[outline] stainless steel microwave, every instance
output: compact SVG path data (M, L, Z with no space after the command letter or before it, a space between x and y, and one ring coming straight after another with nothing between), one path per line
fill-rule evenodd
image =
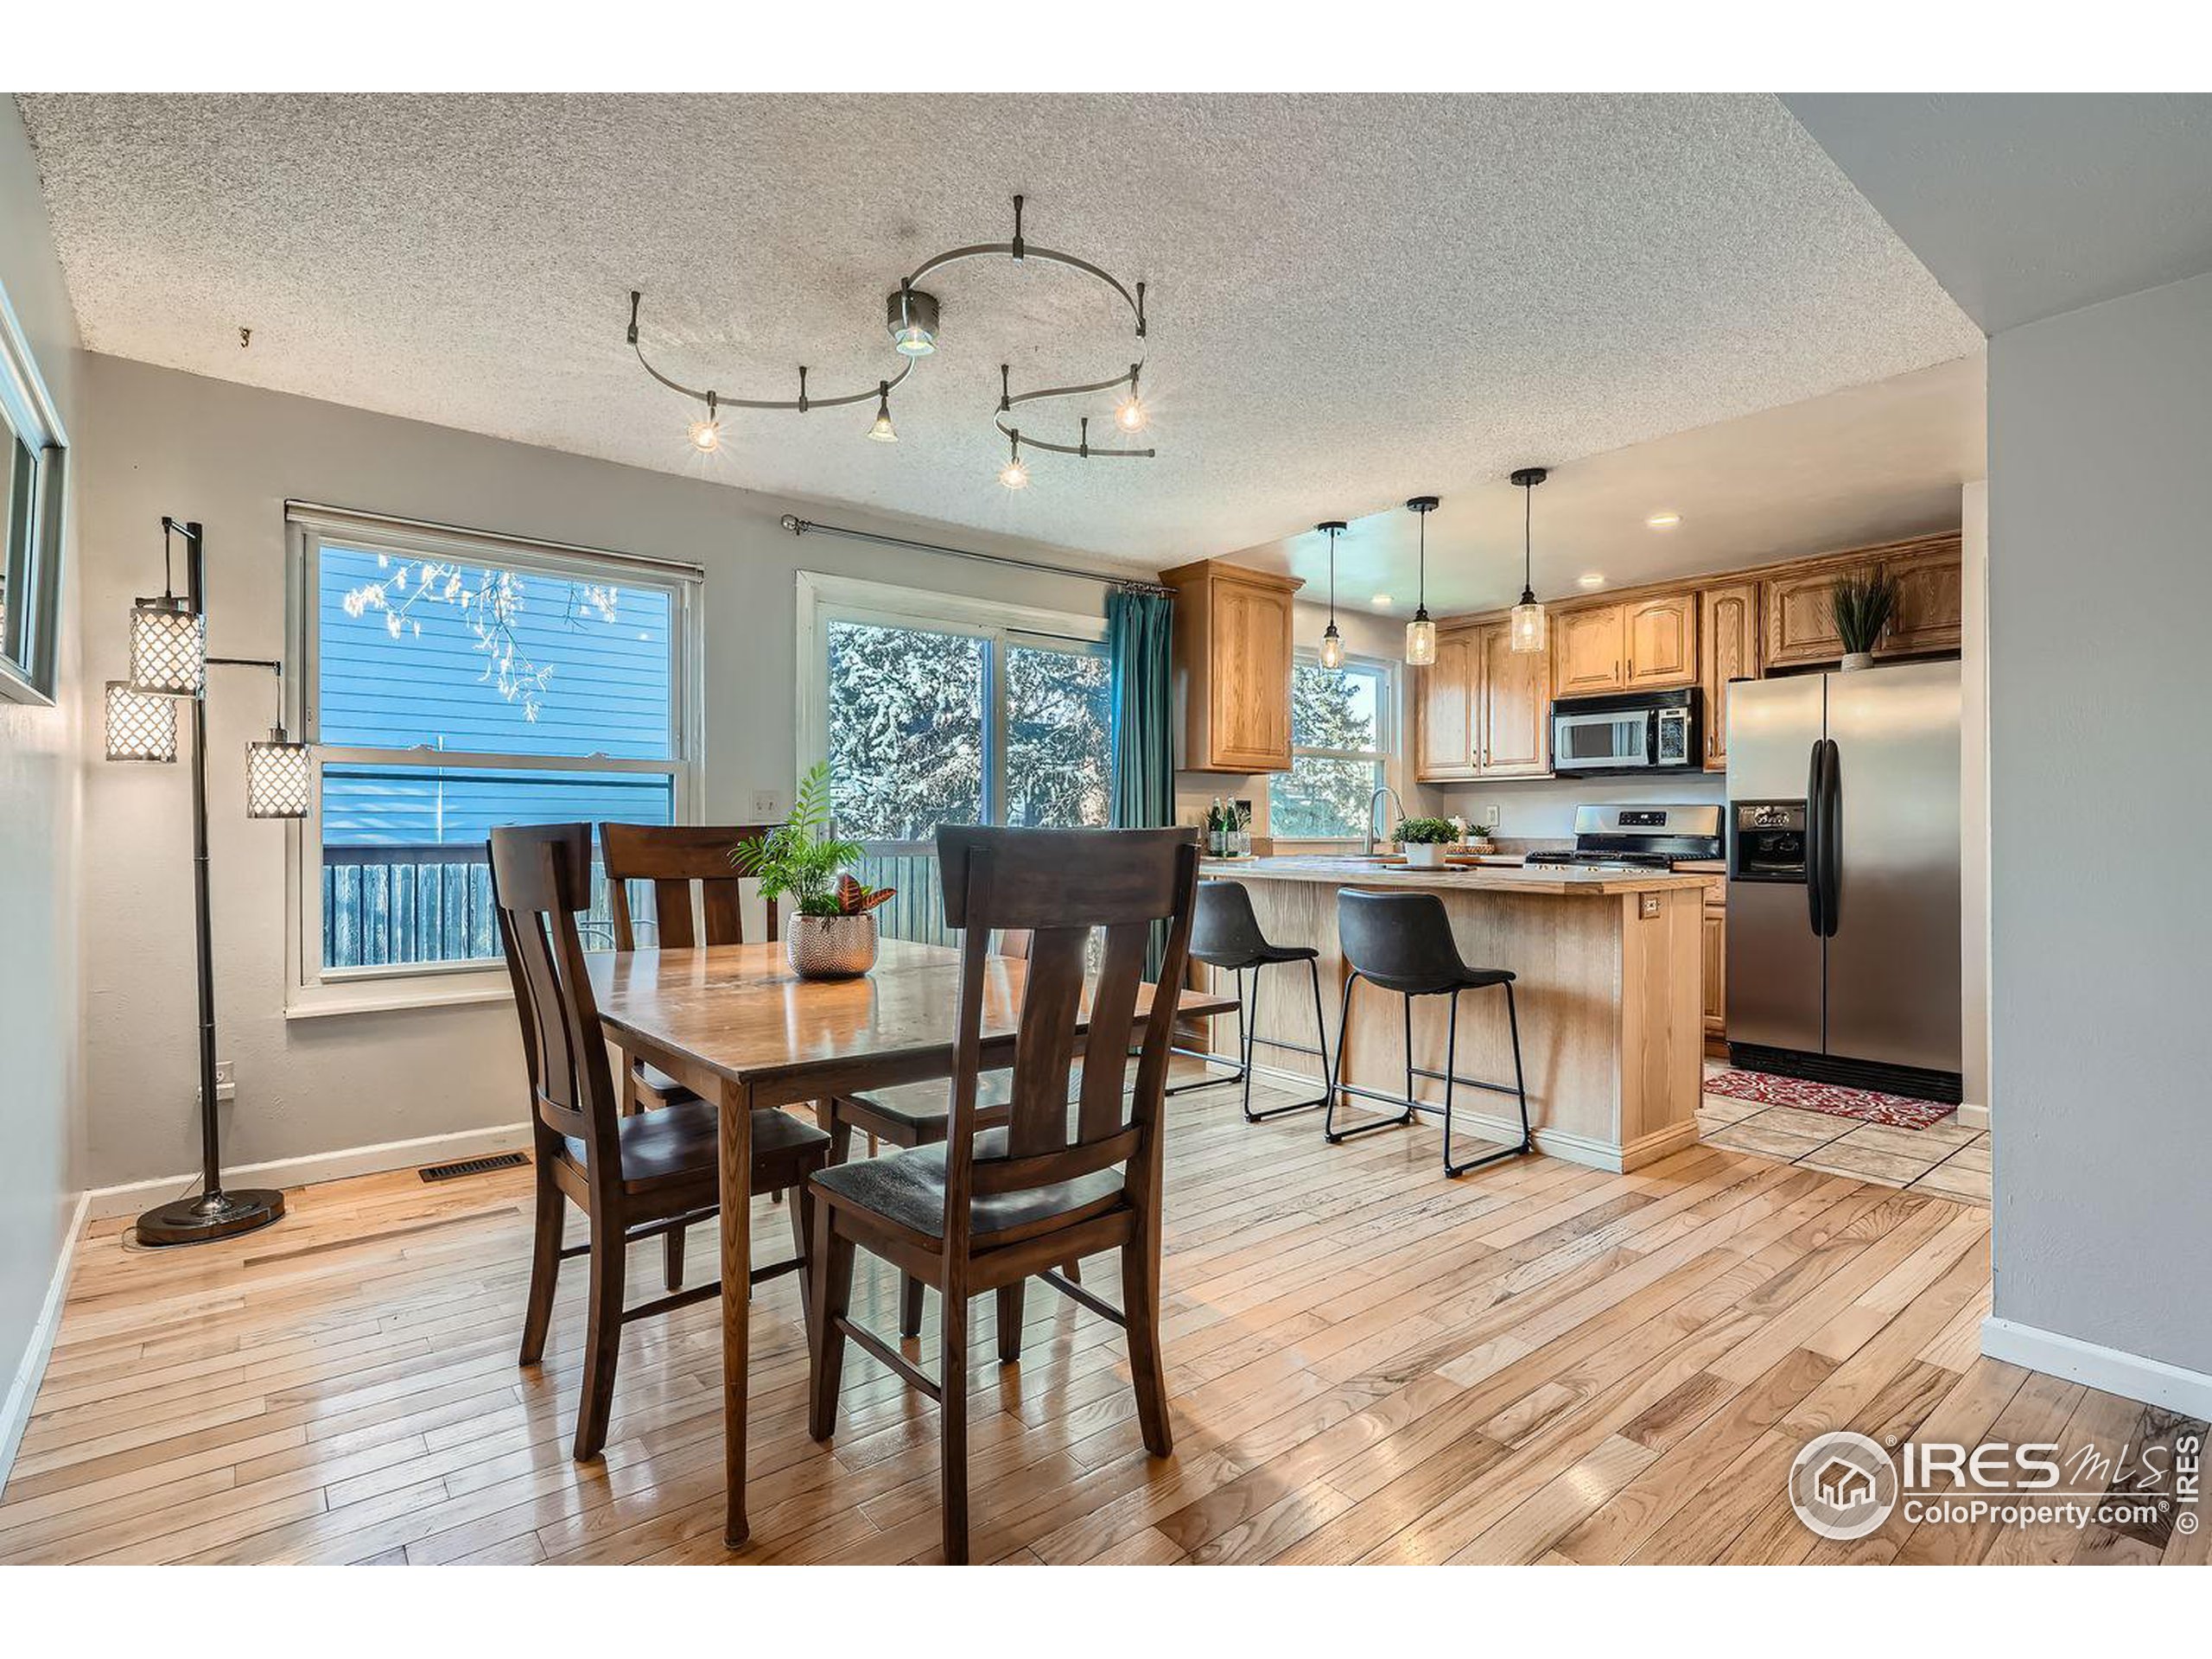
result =
M1554 702L1552 706L1552 761L1555 774L1611 775L1694 771L1702 766L1697 689L1607 695Z

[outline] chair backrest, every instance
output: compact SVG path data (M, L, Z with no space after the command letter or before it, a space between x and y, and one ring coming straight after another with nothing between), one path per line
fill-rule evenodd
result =
M583 1141L591 1167L619 1168L619 1109L604 1036L584 962L575 916L589 905L592 830L586 823L493 829L490 836L493 887L502 944L516 999L537 1119L550 1131Z
M1419 892L1373 892L1343 887L1338 894L1340 949L1345 963L1365 977L1385 984L1447 982L1461 972L1462 962L1442 899L1436 893Z
M1211 880L1202 882L1198 889L1190 954L1199 962L1216 968L1242 969L1261 959L1268 944L1252 906L1248 889L1240 881Z
M617 950L636 950L628 884L634 880L652 882L658 946L671 950L743 943L739 871L729 861L730 853L740 842L764 835L774 825L704 826L601 823L598 830ZM778 938L777 908L772 899L766 906L767 940ZM696 883L705 924L703 939L694 922L692 896Z
M944 826L937 834L947 925L965 930L948 1152L947 1248L965 1239L970 1196L1027 1190L1125 1164L1124 1190L1158 1191L1160 1120L1176 1001L1185 970L1199 849L1190 829L1119 830L996 829ZM976 1160L974 1143L982 1019L993 929L1029 933L1025 992L1018 1017L1005 1155ZM1125 1114L1122 1084L1151 926L1162 919L1170 923L1165 962L1140 1053L1135 1090ZM1075 1033L1085 990L1087 948L1094 928L1104 936L1084 1042ZM1098 1063L1086 1065L1071 1126L1068 1105L1073 1063L1086 1050Z

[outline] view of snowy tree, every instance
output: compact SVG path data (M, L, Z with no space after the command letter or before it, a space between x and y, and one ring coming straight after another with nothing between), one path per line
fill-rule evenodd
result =
M1274 836L1294 838L1360 835L1372 791L1382 780L1377 712L1388 683L1382 670L1354 664L1338 671L1302 662L1294 666L1292 685L1293 741L1294 749L1324 751L1295 755L1292 771L1270 779L1270 830Z

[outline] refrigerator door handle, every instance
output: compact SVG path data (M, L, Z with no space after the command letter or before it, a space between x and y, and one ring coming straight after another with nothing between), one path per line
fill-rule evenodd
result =
M1821 828L1818 848L1821 893L1823 937L1834 938L1840 925L1842 869L1840 752L1834 739L1822 739L1825 758L1822 768L1820 812Z
M1817 937L1826 937L1827 931L1821 880L1823 840L1821 810L1826 739L1815 739L1810 748L1807 788L1806 836L1806 888L1809 930Z

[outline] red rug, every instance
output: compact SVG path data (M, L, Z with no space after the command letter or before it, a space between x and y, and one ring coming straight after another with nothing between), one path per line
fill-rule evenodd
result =
M1702 1084L1706 1092L1772 1106L1783 1106L1900 1128L1923 1130L1954 1115L1957 1108L1952 1105L1766 1073L1727 1070L1707 1075Z

